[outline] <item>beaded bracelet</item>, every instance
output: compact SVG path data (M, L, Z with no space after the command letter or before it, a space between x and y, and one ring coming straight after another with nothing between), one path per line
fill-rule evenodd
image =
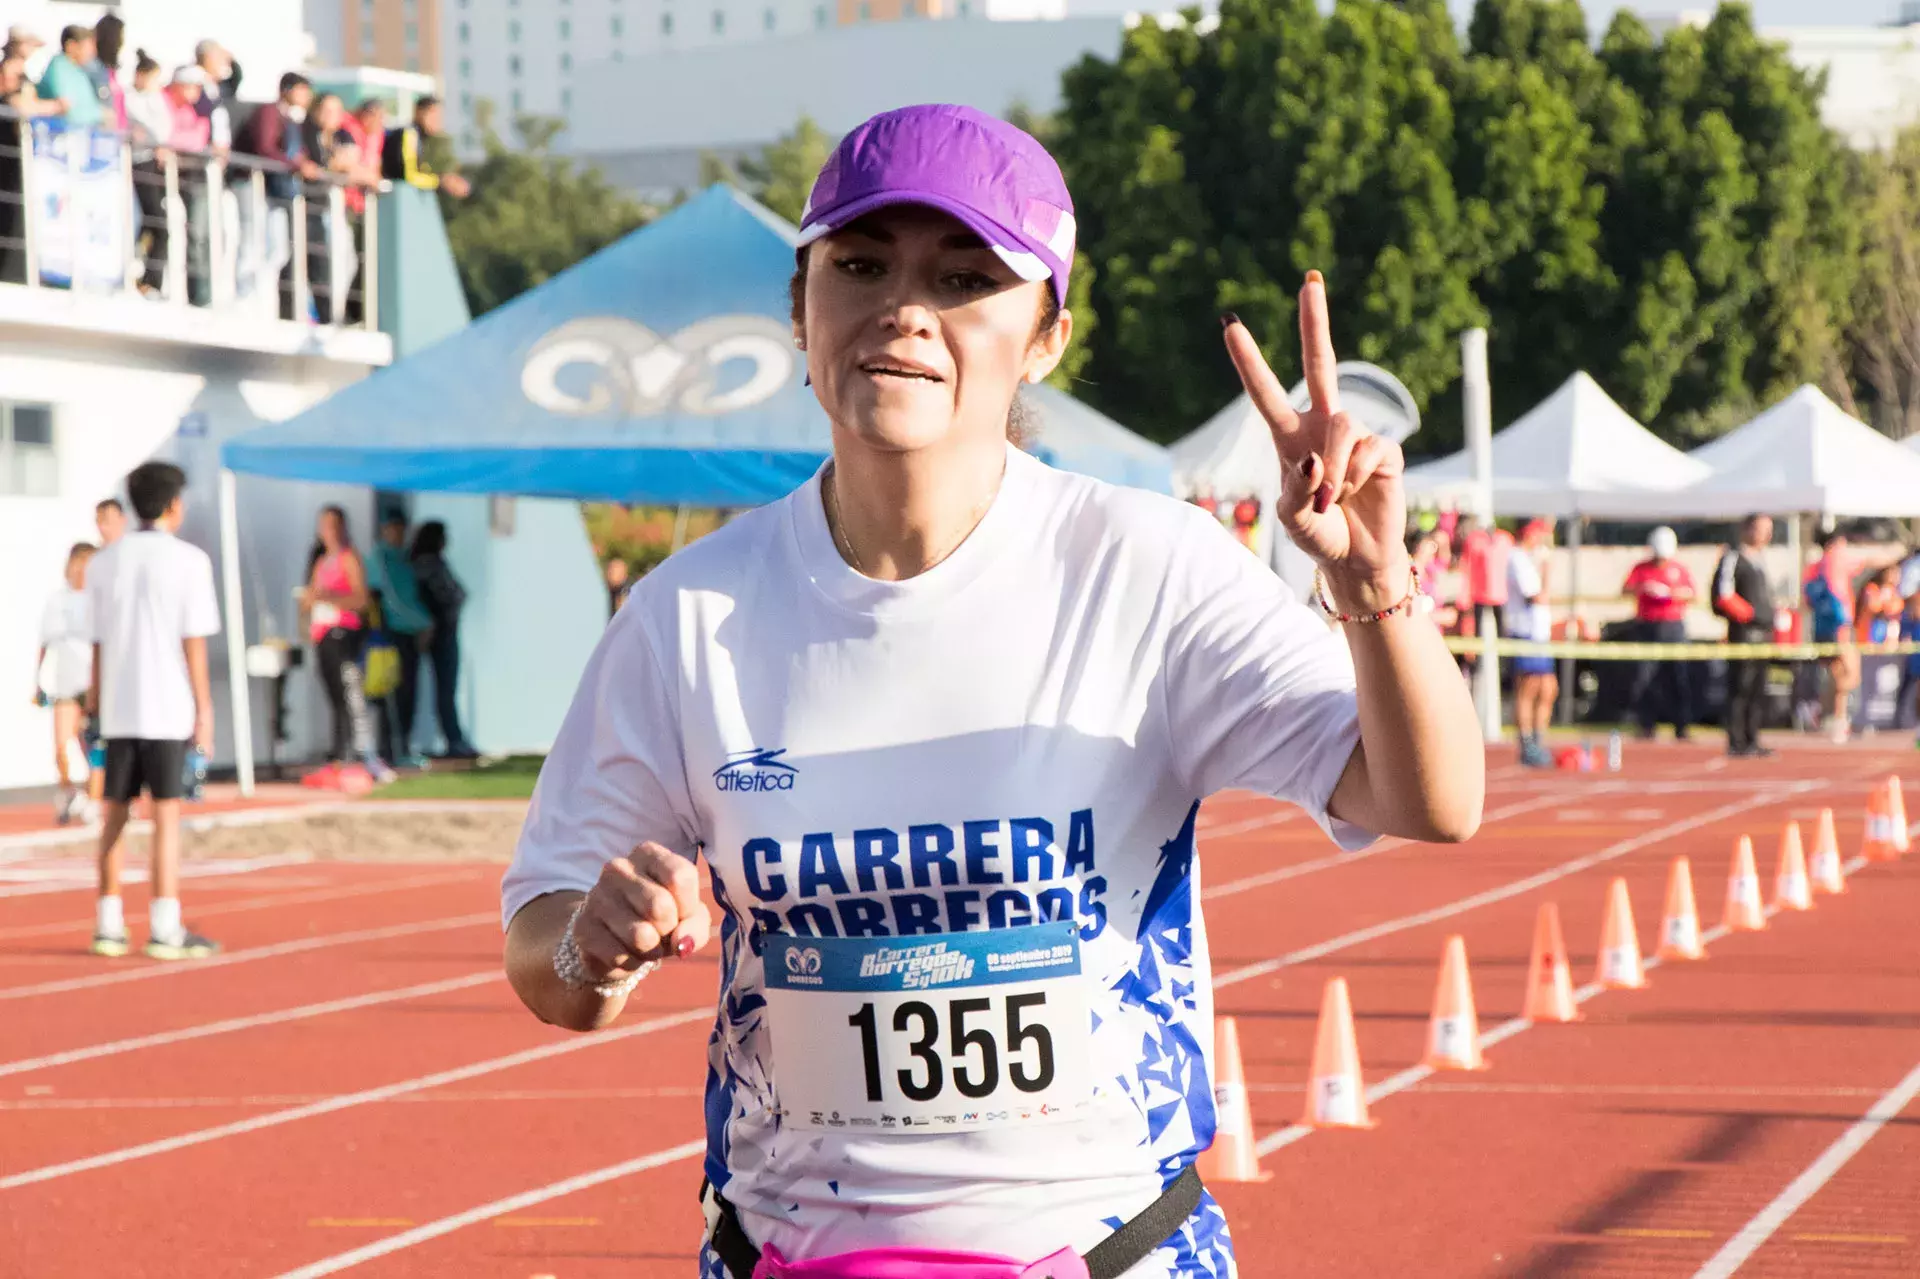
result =
M596 982L586 968L573 930L583 910L585 902L584 897L574 908L563 936L555 951L553 965L557 977L571 989L590 989L602 998L612 998L628 994L640 981L660 965L658 960L644 962L637 970L624 976Z
M1340 624L1373 624L1403 612L1412 613L1422 598L1420 570L1417 565L1410 565L1410 583L1408 593L1398 602L1377 612L1351 615L1338 612L1334 607L1329 595L1323 571L1315 569L1313 592L1315 603L1328 618Z

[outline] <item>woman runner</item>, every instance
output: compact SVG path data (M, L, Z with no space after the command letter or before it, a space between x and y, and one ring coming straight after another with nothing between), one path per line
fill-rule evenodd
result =
M1272 429L1286 477L1279 518L1321 567L1324 601L1345 620L1337 635L1207 514L1170 499L1053 470L1007 443L1016 390L1053 370L1073 332L1064 306L1076 224L1058 166L1028 134L967 108L922 105L875 116L842 141L813 187L793 281L794 336L832 429L832 460L788 498L742 516L641 578L599 645L541 776L503 895L510 980L542 1020L581 1031L611 1023L656 962L698 951L717 924L700 900L694 857L704 849L718 909L721 996L709 1050L702 1279L913 1275L933 1279L1229 1277L1235 1267L1224 1215L1186 1171L1213 1135L1211 974L1195 867L1195 815L1204 796L1232 786L1297 803L1345 848L1381 835L1459 841L1478 826L1484 757L1469 698L1431 620L1414 612L1399 450L1339 412L1323 281L1310 273L1300 296L1301 341L1313 408L1296 414L1244 325L1226 316L1227 351Z

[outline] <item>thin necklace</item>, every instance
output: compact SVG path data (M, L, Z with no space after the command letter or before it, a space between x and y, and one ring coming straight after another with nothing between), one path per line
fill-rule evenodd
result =
M838 497L837 470L830 460L823 480L826 514L830 535L840 551L855 570L863 576L869 576L859 556L846 536ZM970 535L997 494L997 486L969 512L965 528L953 544L926 565L922 572L929 571L954 553Z

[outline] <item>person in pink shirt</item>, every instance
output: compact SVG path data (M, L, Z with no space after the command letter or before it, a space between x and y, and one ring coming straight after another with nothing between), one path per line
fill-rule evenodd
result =
M210 120L197 110L207 82L206 72L198 66L178 67L166 92L172 127L167 144L176 154L179 192L185 206L188 238L188 297L192 305L205 306L211 303L211 269L210 246L211 206L205 158L212 145Z
M1677 644L1686 640L1685 614L1697 591L1688 570L1676 559L1677 537L1669 527L1656 528L1649 540L1650 557L1633 566L1621 592L1634 599L1641 641ZM1653 738L1664 708L1673 724L1676 741L1688 738L1693 706L1690 670L1686 662L1666 660L1639 663L1632 698L1643 738Z
M372 722L363 684L362 658L370 600L364 564L351 542L344 508L330 504L320 511L302 607L314 646L317 667L332 713L332 743L324 783L338 786L342 767L357 757L375 782L391 781L393 773L375 753Z

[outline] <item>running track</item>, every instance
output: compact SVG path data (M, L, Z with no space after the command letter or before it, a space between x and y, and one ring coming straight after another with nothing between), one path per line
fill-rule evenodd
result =
M1771 762L1728 765L1699 747L1631 749L1624 774L1524 774L1496 758L1483 834L1459 849L1390 843L1342 856L1297 814L1248 796L1220 796L1202 813L1203 885L1221 1012L1237 1015L1268 1182L1215 1187L1235 1226L1243 1276L1920 1274L1920 974L1911 937L1920 914L1920 857L1856 870L1848 894L1754 934L1718 938L1706 962L1656 968L1649 990L1589 995L1580 1024L1536 1026L1516 1020L1537 906L1559 902L1577 978L1590 977L1606 882L1624 875L1650 952L1669 859L1690 854L1706 924L1716 922L1732 839L1752 833L1768 885L1780 822L1832 805L1846 857L1857 851L1868 784L1894 770L1920 799L1912 751L1790 749ZM716 969L705 957L661 972L619 1026L590 1038L551 1032L522 1012L498 974L497 867L316 864L280 860L266 825L257 854L191 881L189 917L229 945L220 961L172 967L86 956L91 891L0 856L0 1274L146 1276L672 1276L692 1273L703 1052ZM1321 987L1332 974L1350 979L1377 1130L1307 1133L1289 1125L1299 1112ZM1466 936L1491 1071L1428 1077L1406 1069L1419 1059L1440 949L1450 932Z

